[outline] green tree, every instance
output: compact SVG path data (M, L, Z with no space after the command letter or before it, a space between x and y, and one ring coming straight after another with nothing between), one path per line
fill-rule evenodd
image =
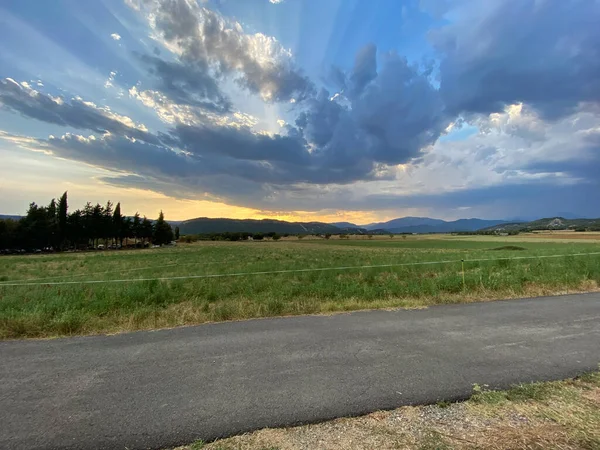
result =
M103 236L104 214L104 208L98 203L92 207L91 222L91 229L92 243L95 249L97 248L99 239Z
M123 239L123 218L121 213L121 209L120 202L118 202L114 210L112 218L112 222L113 236L118 243L122 245Z
M68 209L67 192L65 191L59 200L57 217L58 225L59 245L61 249L64 249L68 236Z
M142 237L142 224L140 216L138 212L136 212L133 218L132 227L131 229L134 240L134 244L137 245L137 240Z
M140 235L144 242L148 242L152 239L153 233L153 226L151 221L144 216L140 226Z
M59 234L58 215L58 209L57 204L55 199L53 198L49 205L46 209L47 217L46 231L47 237L44 246L47 247L52 246L50 247L57 248L60 244Z
M131 217L126 217L123 221L122 232L122 236L125 240L126 242L126 246L128 245L128 241L129 239L134 237L133 230L133 221Z
M175 240L179 240L180 238L180 231L179 226L176 226L175 229L174 234L175 232Z
M15 248L18 244L18 240L17 238L19 230L19 222L11 219L6 219L4 220L0 219L0 249L6 249Z
M165 221L163 212L161 210L158 218L154 225L153 242L158 245L163 245L169 243L173 240L173 232L170 224Z
M48 245L50 238L50 232L51 228L50 224L48 211L46 207L40 207L33 201L29 206L26 216L19 221L19 242L28 249L39 249Z
M75 249L81 248L79 247L83 245L87 248L88 243L89 239L86 233L84 211L77 210L67 216L67 235L70 242L74 245Z
M113 223L113 203L109 200L103 210L102 220L100 226L100 235L104 240L106 244L109 239L112 240L114 236Z

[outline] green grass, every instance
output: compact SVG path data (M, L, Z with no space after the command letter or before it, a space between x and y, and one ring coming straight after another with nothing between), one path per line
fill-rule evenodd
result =
M414 307L488 299L563 292L594 288L600 283L600 255L571 257L572 253L600 252L600 242L518 242L526 250L513 251L510 239L489 241L461 239L420 239L412 237L406 239L340 240L314 240L267 242L206 242L170 248L130 251L0 257L0 338L45 337L122 331L166 327L207 322L284 315L323 313L375 308ZM130 279L370 265L405 264L441 260L455 262L426 265L273 274L164 281L155 280L121 283L19 286L2 286L1 282L26 281L35 282ZM559 258L509 260L504 258L551 255L566 255ZM465 259L465 284L463 288L460 259ZM488 258L494 261L468 262Z

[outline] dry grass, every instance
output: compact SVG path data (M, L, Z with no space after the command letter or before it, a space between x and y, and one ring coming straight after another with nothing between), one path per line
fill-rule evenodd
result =
M208 444L198 442L191 446L181 448L177 450L224 450L277 449L281 450L396 449L490 449L494 450L515 449L600 449L600 372L575 379L565 381L521 385L507 391L497 392L478 392L471 400L462 403L416 407L403 407L393 411L372 413L364 417L339 419L319 424L282 429L266 429Z

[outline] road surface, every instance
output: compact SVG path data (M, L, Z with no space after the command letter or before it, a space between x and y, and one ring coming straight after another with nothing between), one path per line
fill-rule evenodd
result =
M441 306L421 310L373 311L348 314L268 319L215 324L150 332L62 339L0 342L0 449L123 449L162 448L191 442L200 438L208 440L260 428L312 422L412 404L468 398L475 382L501 388L519 382L567 378L597 368L600 361L600 293L543 298Z

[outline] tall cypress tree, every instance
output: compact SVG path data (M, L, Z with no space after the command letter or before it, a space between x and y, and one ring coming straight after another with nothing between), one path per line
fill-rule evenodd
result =
M68 234L67 227L68 207L67 196L67 192L65 191L59 200L58 209L58 223L59 241L60 249L64 248L67 238Z
M122 245L123 235L123 218L121 212L120 202L118 202L114 210L113 215L113 231L114 237L117 242Z
M47 236L45 240L44 247L51 246L49 247L57 248L60 244L59 232L58 225L58 210L56 201L53 197L49 205L46 209L47 215L46 232Z

